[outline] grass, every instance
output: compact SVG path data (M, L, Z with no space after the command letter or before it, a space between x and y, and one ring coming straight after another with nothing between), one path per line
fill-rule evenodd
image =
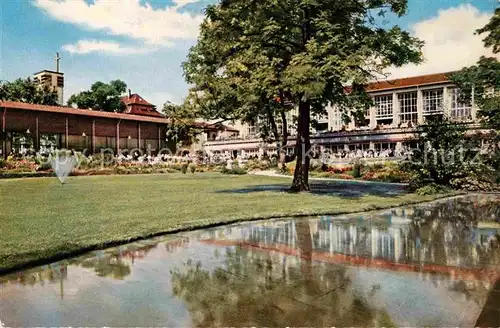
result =
M259 176L230 176L206 173L190 175L178 174L70 177L66 185L61 185L56 178L40 178L0 180L0 273L61 258L90 250L163 233L243 220L300 215L336 214L390 207L431 200L437 196L422 196L406 193L396 187L352 182L313 182L312 186L317 192L306 194L291 194L283 191L292 183L288 179Z

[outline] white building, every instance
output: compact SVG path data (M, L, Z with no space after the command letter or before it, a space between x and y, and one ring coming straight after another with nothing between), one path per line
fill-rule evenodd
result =
M335 107L327 107L327 116L316 118L318 122L317 129L312 131L311 140L312 144L323 150L327 149L333 153L345 150L377 150L394 149L402 145L406 140L414 135L415 127L425 121L425 117L430 115L443 114L458 122L469 123L471 129L478 129L479 125L476 117L477 109L473 100L471 104L460 103L458 90L448 77L449 73L438 73L372 83L368 85L367 90L374 100L374 106L366 112L364 122L356 122L352 119L349 124L345 124L342 119L342 113ZM231 136L217 135L208 138L203 144L204 149L209 152L218 153L249 155L265 152L272 153L276 151L276 144L263 144L254 127L240 123L230 126L239 131ZM295 128L290 128L291 134L288 145L291 149L294 144ZM293 122L293 111L289 115L289 122Z

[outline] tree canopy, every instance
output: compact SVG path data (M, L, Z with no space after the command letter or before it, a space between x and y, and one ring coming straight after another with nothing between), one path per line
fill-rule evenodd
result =
M486 127L500 131L500 63L495 57L486 57L482 56L476 64L472 66L463 68L462 70L451 75L451 79L461 89L463 99L471 103L474 96L474 102L479 108L479 116L483 118ZM487 33L487 35L483 40L485 47L492 47L493 53L500 53L500 8L497 8L489 23L475 32L478 34L483 34Z
M386 9L400 16L406 12L407 0L359 0L339 1L317 0L236 0L222 2L208 7L197 44L191 49L184 67L187 82L194 85L191 95L199 105L198 111L203 117L214 118L239 119L246 121L267 118L269 123L294 107L298 109L296 148L297 163L292 190L298 191L309 190L308 179L311 114L325 114L327 105L332 104L345 111L363 111L370 106L371 100L364 90L364 84L378 76L388 67L420 62L422 42L397 26L384 28L377 25L377 20L373 15L383 15ZM286 107L281 100L286 100L295 105ZM351 86L346 93L346 85Z
M482 34L487 33L487 36L483 40L486 47L492 47L493 53L500 53L500 7L496 8L495 12L489 23L475 32L478 34Z
M56 92L51 90L47 87L41 88L39 85L29 78L23 79L19 78L11 82L6 81L0 82L0 100L11 101L15 101L36 104L57 106L58 97Z
M126 92L127 85L122 80L113 80L112 82L106 83L99 81L92 84L90 90L83 91L70 97L67 102L69 106L75 106L81 109L89 109L110 112L119 112L123 111L124 107L123 103L120 100L121 95Z
M197 128L195 122L196 116L195 112L192 111L183 104L175 104L169 101L168 101L163 105L163 109L162 111L165 116L171 120L167 134L168 140L170 140L174 149L178 150L183 147L184 143L190 144L202 130Z

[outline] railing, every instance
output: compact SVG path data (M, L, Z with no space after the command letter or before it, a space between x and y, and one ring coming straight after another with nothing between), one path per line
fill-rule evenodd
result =
M417 132L418 126L383 127L379 127L375 128L357 128L352 130L334 131L324 131L310 134L312 139L321 138L328 138L341 137L371 135L390 134L403 133L412 133ZM261 138L257 135L249 135L245 137L235 137L221 138L214 140L208 140L204 142L204 145L214 145L227 143L251 141L261 141ZM469 122L462 122L472 128L476 128L480 127L480 124ZM288 140L295 140L295 135L290 135Z

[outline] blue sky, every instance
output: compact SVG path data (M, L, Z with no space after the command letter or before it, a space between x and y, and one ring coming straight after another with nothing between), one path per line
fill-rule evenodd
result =
M65 101L72 94L87 88L96 80L107 81L122 78L131 89L158 106L167 101L180 102L186 94L188 87L183 79L181 65L189 49L195 42L199 23L202 19L202 10L208 4L208 0L92 0L9 0L0 2L0 79L7 80L28 76L43 69L55 69L54 57L56 51L61 53L61 71L65 73ZM490 54L489 50L483 48L479 37L472 35L473 30L484 25L499 4L498 0L409 0L409 13L402 18L388 17L388 24L396 23L427 42L424 52L428 61L419 67L411 66L390 70L394 77L405 76L457 69L471 64L482 54Z

